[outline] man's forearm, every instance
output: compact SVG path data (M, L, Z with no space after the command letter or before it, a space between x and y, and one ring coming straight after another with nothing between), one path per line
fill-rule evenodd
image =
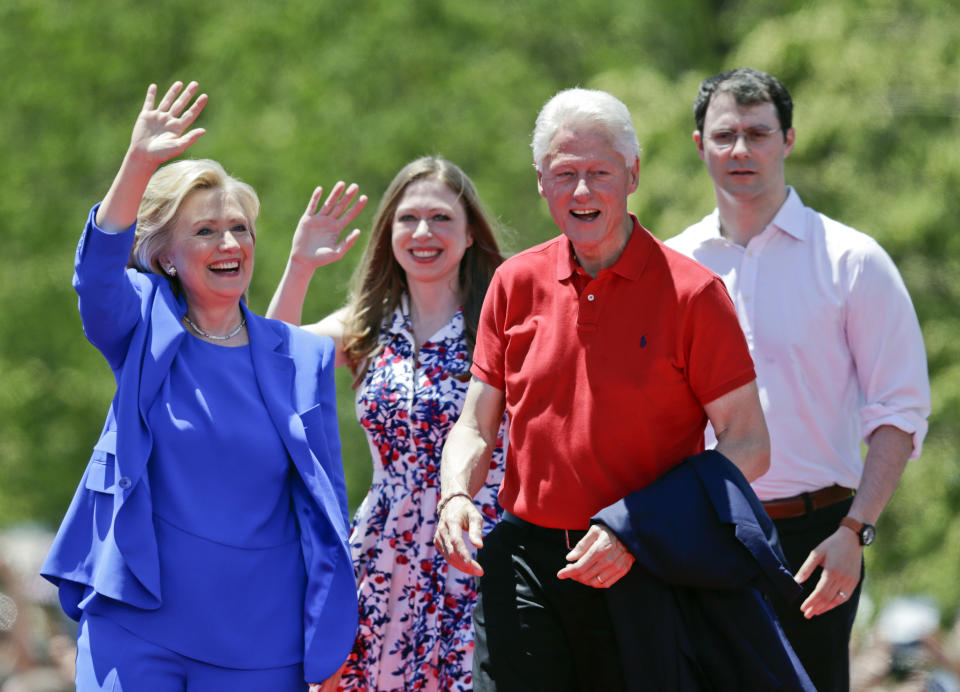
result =
M892 496L901 477L913 448L912 435L893 426L885 425L876 429L871 435L860 484L849 514L853 518L866 523L875 524L882 511Z
M441 466L441 496L446 497L458 492L466 492L472 497L481 489L485 482L492 454L495 444L485 440L478 430L458 421L451 430L443 448Z
M472 497L481 489L488 475L492 453L496 446L499 427L504 408L504 393L474 377L469 386L461 415L449 434L442 450L441 473L441 496L447 497L454 493L467 493Z

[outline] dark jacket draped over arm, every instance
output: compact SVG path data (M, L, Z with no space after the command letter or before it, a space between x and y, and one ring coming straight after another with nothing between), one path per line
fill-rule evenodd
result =
M789 571L773 525L742 473L724 455L711 450L689 458L653 483L598 513L593 519L611 528L637 560L628 574L607 590L607 600L617 633L625 679L630 690L752 690L815 691L786 638L767 598L797 599L801 590Z

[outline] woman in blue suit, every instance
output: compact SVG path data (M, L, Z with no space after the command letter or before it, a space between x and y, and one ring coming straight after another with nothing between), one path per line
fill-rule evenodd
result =
M85 334L107 359L118 384L103 430L42 572L58 586L64 610L78 621L77 689L152 692L285 691L334 689L338 670L355 639L357 604L347 538L348 517L335 410L332 341L251 313L243 302L254 265L255 227L260 202L251 187L228 176L218 162L190 159L159 167L188 149L205 131L191 126L207 102L194 81L185 88L177 81L155 106L156 85L150 85L121 167L104 200L92 209L77 251L74 277Z

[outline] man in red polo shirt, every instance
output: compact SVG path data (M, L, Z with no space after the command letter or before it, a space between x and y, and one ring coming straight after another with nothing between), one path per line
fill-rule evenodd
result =
M476 615L475 690L624 690L617 646L602 591L625 575L635 560L608 528L589 522L595 513L651 482L686 458L703 450L703 430L708 419L718 432L718 449L752 481L768 469L769 445L751 361L733 306L720 278L659 242L627 211L627 198L638 186L638 145L629 112L621 102L606 92L572 89L558 93L540 112L532 142L539 188L562 235L506 260L493 278L482 310L466 404L444 447L436 544L454 568L482 577ZM482 544L480 516L470 499L483 483L504 407L510 419L507 471L499 495L506 516ZM482 551L473 559L463 533Z

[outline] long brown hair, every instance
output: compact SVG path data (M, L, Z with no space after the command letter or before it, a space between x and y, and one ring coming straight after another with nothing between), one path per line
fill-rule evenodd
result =
M381 324L397 307L407 289L406 274L394 257L392 249L392 227L396 211L406 190L412 183L423 180L439 180L458 196L466 212L468 229L472 234L473 241L460 261L458 286L464 318L464 328L468 354L472 358L480 312L486 291L495 269L503 260L494 233L493 226L469 177L456 165L440 157L428 156L412 161L399 171L386 190L376 213L370 239L353 277L344 321L343 350L358 383L364 377L369 359L377 348Z

